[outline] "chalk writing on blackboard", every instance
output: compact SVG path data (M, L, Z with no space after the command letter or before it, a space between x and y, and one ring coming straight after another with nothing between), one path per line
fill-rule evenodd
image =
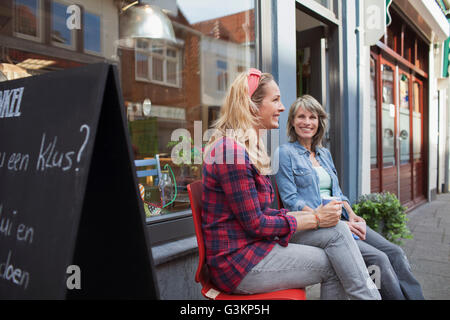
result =
M10 215L3 211L3 204L0 204L0 241L3 241L7 238L14 238L18 242L28 245L32 244L34 240L34 228L23 223L19 223L18 217L19 215L17 210L11 210ZM0 280L7 281L12 283L25 289L27 288L30 280L30 273L19 266L14 264L13 257L13 250L9 249L6 256L0 255Z
M9 171L24 172L28 170L30 166L30 158L36 158L34 167L36 171L41 172L51 169L60 169L64 172L74 168L74 163L80 163L84 154L84 151L90 139L90 127L86 124L80 125L80 130L82 141L79 148L72 146L70 150L66 150L62 151L61 148L64 148L60 137L56 136L48 137L47 133L45 132L41 134L39 153L36 155L30 155L29 153L19 152L12 152L8 153L0 150L0 169L6 169ZM79 171L78 166L74 171Z
M20 117L21 113L20 110L22 98L24 90L24 86L19 88L6 90L2 91L0 89L0 118Z

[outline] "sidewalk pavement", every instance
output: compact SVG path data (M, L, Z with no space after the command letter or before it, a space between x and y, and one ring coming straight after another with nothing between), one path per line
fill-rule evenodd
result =
M427 300L450 300L450 193L438 195L436 200L420 206L407 214L409 219L408 226L415 238L404 240L402 247L407 256L413 273L421 285L423 290L424 295ZM307 299L314 300L319 299L320 295L320 285L314 285L306 289Z

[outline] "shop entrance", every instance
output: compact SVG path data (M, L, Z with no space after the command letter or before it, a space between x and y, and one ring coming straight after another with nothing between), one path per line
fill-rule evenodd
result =
M396 194L402 204L408 207L412 207L425 200L425 173L424 168L425 162L423 126L424 122L424 96L423 79L417 74L389 57L372 52L371 59L372 98L371 115L371 186L372 192L388 191Z
M320 102L330 116L329 123L329 128L322 141L323 145L331 151L341 184L341 187L345 187L346 181L342 178L344 161L342 150L341 128L342 124L340 120L342 116L342 85L340 81L340 74L342 66L340 66L340 40L339 31L340 25L334 20L330 20L329 16L334 14L333 10L323 9L320 14L296 1L296 44L297 62L296 66L297 70L297 96L308 94L312 96Z
M296 12L296 28L297 58L297 96L308 94L317 99L326 109L327 105L327 87L326 76L327 62L326 41L328 27L323 23L298 9Z

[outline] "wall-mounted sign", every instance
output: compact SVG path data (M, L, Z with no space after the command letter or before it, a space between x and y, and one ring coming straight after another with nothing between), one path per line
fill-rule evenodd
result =
M369 46L373 45L385 34L386 26L386 12L387 12L385 0L364 0L364 25L365 37L364 41L365 45Z

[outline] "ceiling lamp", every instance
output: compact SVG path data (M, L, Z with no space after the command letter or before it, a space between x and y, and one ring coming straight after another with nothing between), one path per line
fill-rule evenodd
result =
M138 38L159 39L174 43L176 42L175 35L171 21L163 11L158 7L153 5L145 4L145 1L140 0L130 4L123 8L121 12L120 31L120 38L121 40Z

